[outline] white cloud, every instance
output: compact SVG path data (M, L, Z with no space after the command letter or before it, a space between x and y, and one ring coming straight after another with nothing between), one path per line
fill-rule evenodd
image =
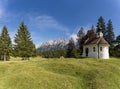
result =
M82 27L84 28L84 32L87 33L87 31L91 29L92 25L93 24L87 24L89 25L82 26L76 27L75 32L76 30L76 35L78 33L81 28ZM93 25L95 29L97 28Z
M13 20L13 16L15 19L16 15L16 14L11 13L10 10L9 10L6 8L9 3L8 0L0 0L0 20L1 18L0 22L2 23L11 22L9 21Z
M0 0L0 17L1 19L3 15L4 17L5 7L5 1L3 0L4 1Z
M77 34L71 34L73 35L69 35L71 36L69 37L73 39L76 44L77 41L77 37L78 39Z
M8 8L6 7L10 5L9 4L10 0L0 0L0 24L1 22L4 26L4 24L9 24L10 23L11 25L11 21L13 24L13 22L17 22L16 23L24 20L24 18L27 18L27 13L25 12L21 12L15 13L17 12L10 12L12 11Z
M3 13L3 8L0 7L0 19L2 17Z
M12 43L15 44L14 39L16 32L17 31L9 31L9 33Z
M39 16L35 18L34 17L34 21L32 18L32 22L33 21L40 27L47 27L52 26L50 27L55 27L59 24L58 23L53 17L49 16L48 16L42 15L44 16Z
M52 16L44 15L40 15L38 16L34 16L30 17L32 16L29 17L30 23L30 25L33 25L41 30L52 30L52 29L61 31L65 32L66 35L69 35L69 29L61 24L54 18Z
M70 35L69 34L69 38L72 38L76 44L77 41L77 37L78 39L77 34L81 27L83 27L86 34L89 29L90 31L90 29L92 25L88 24L89 25L76 27L75 31L77 31L77 32Z

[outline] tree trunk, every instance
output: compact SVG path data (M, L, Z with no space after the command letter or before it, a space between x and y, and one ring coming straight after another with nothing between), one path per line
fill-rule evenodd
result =
M4 58L3 56L4 61L6 61L6 54L4 54Z

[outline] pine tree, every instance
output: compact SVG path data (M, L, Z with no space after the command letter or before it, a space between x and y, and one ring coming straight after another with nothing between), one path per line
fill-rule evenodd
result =
M108 20L107 29L106 35L106 39L110 45L113 45L113 43L115 40L114 41L115 36L113 31L113 27L112 22L111 20Z
M119 57L120 59L120 44L114 47L114 55L115 57Z
M32 41L31 38L31 36L28 30L26 25L25 25L23 21L20 26L16 35L15 36L15 44L14 49L17 54L17 56L22 57L23 60L30 59L28 58L34 56L36 51L35 46Z
M84 28L82 26L77 34L78 40L82 39L85 35Z
M95 29L93 24L91 27L91 31L92 29L95 33Z
M5 25L2 30L1 36L0 39L0 50L1 60L5 60L3 61L9 60L11 51L12 50L12 46L10 37L8 33L7 28Z
M76 50L75 45L73 39L70 39L68 45L66 56L69 58L75 58L76 56Z
M96 31L97 33L101 31L104 35L105 40L106 38L106 29L105 22L102 16L100 16L98 20L97 27Z
M120 44L120 36L119 34L116 38L116 42L117 42L119 46Z
M116 38L117 45L114 47L114 53L115 57L120 57L120 36L119 34Z
M78 39L77 40L78 45L80 53L80 56L82 54L83 50L84 39L83 39L85 35L85 33L83 27L81 27L81 28L77 34Z
M88 38L90 39L95 37L96 35L94 27L92 26L90 30L88 30L86 35L85 36L86 41Z

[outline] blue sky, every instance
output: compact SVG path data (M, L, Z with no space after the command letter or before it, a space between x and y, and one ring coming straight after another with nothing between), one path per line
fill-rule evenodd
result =
M76 38L76 34L80 28L80 27L84 27L85 31L89 30L92 25L94 25L96 28L97 22L99 17L102 16L104 17L106 24L110 18L112 20L115 33L116 37L119 33L120 35L120 0L0 0L0 30L5 24L8 28L8 31L13 41L14 37L15 32L16 33L19 26L22 21L24 21L26 25L27 25L32 37L33 42L37 45L38 45L43 42L54 39L64 38L68 39L71 37Z

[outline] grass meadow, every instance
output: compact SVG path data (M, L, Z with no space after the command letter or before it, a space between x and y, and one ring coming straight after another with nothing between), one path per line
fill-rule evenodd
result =
M11 60L9 61L3 62L5 61L0 61L0 89L120 89L120 60L117 58L112 58L108 60L97 59L87 58L80 59L68 58L61 59L57 58L49 58L49 59L37 57L35 58L30 58L30 60L25 61L21 61L21 59L19 58L11 58Z

